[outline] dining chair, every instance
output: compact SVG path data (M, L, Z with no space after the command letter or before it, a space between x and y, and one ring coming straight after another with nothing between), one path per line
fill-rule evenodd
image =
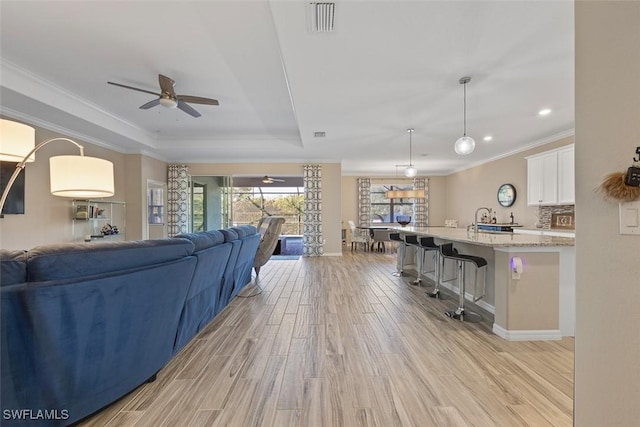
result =
M365 251L369 248L370 240L369 231L366 229L358 229L353 221L349 219L348 223L350 228L351 234L351 250L354 251L354 243L356 248L358 244L363 244Z
M386 243L390 242L389 234L393 231L392 230L386 229L373 229L372 245L372 249L377 242L377 252L386 252L385 241Z

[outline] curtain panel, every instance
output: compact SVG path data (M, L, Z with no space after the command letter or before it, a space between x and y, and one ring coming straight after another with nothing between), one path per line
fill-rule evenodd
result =
M322 204L321 171L321 165L303 165L304 204L303 225L303 256L319 256L323 254L322 214L321 216Z
M368 226L370 225L371 217L371 205L370 201L371 187L371 178L357 178L358 192L358 224L355 225Z
M186 165L170 164L168 168L168 172L167 199L168 203L167 210L167 228L168 236L174 236L178 234L188 232L188 199L189 193L188 168Z
M420 198L414 199L414 204L413 208L414 214L414 225L417 227L424 227L428 226L428 178L422 177L415 177L413 183L413 188L417 190L423 189L425 193L425 198Z

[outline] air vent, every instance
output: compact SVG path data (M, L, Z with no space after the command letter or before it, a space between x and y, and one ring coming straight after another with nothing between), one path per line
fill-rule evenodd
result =
M314 137L317 138L325 137L326 136L326 132L320 131L318 132L314 132Z
M335 3L309 3L310 30L313 32L334 32L335 10Z

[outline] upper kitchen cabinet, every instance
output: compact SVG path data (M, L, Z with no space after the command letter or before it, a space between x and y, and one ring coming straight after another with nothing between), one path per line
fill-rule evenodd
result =
M575 204L575 178L574 145L572 144L559 150L558 151L558 204Z
M536 155L527 157L528 169L528 197L528 205L542 205L575 204L574 155L574 145L572 144L561 148L544 152Z

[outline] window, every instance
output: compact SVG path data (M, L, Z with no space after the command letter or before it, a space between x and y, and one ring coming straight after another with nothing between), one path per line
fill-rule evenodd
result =
M371 223L394 223L397 215L405 215L413 217L413 199L385 199L385 192L391 190L409 190L413 189L413 184L401 185L377 184L372 184L370 194L371 215L370 219Z

